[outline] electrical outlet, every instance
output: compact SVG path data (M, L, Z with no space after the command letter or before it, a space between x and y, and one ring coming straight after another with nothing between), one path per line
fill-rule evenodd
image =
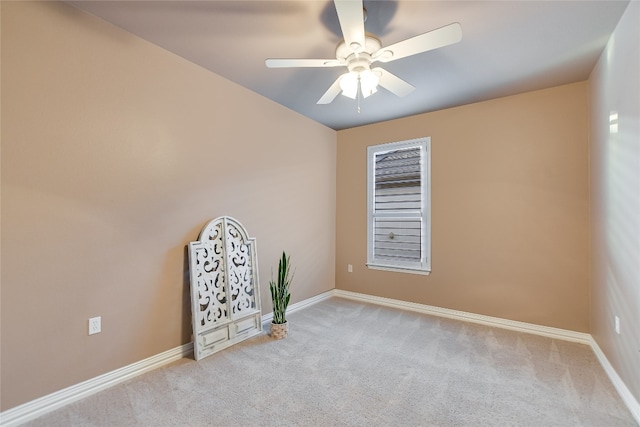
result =
M96 334L101 332L101 318L100 316L98 317L90 318L88 324L88 333L89 335Z
M620 320L618 316L615 316L615 330L617 334L620 334Z
M351 273L353 272L353 266L350 264L348 264L348 272Z

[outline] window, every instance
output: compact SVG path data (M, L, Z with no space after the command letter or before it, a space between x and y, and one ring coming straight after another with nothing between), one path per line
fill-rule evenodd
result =
M367 264L369 268L408 272L428 275L431 269L430 250L430 138L426 137L413 140L370 146L367 151L368 173L368 245Z

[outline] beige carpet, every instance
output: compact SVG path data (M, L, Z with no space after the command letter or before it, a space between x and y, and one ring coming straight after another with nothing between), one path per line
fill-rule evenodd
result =
M290 337L276 342L266 335L259 336L198 362L184 359L75 403L27 424L33 426L494 426L637 426L588 346L336 298L332 298L289 315Z

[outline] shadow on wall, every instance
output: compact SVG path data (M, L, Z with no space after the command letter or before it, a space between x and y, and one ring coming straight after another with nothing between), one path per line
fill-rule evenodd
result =
M188 244L183 247L183 282L182 315L182 337L181 342L184 344L191 342L193 338L192 333L192 326L191 322L192 316L191 307L190 284L190 272L189 265Z

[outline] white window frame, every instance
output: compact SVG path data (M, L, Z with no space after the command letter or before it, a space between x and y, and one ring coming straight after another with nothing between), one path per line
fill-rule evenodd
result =
M367 268L427 275L431 272L431 189L430 166L431 137L423 137L410 140L381 144L367 147ZM421 157L421 209L410 212L395 212L391 211L375 212L375 158L377 154L396 150L407 149L420 147ZM374 221L379 218L412 219L420 218L421 224L421 256L419 262L405 262L393 260L376 259L374 251Z

